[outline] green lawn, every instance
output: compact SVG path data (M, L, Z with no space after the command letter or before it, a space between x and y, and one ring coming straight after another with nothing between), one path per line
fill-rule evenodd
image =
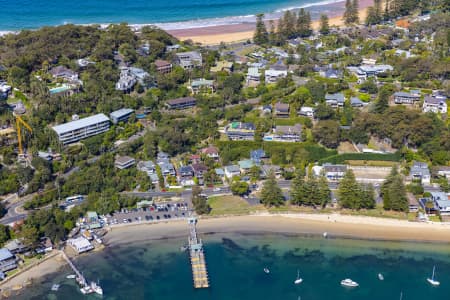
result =
M240 197L236 196L220 196L218 197L210 197L208 200L209 205L211 206L211 210L210 215L215 215L213 216L222 215L243 214L247 214L251 211L250 206L245 200Z

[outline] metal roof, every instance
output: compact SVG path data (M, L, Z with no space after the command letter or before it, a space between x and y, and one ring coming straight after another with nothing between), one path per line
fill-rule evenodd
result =
M62 124L54 126L51 128L59 135L64 134L64 133L76 130L90 126L107 121L110 121L108 117L102 113L100 114L99 114L88 117Z
M135 111L132 109L127 108L123 108L118 110L117 110L110 113L110 117L113 118L120 118L129 114L133 113Z
M6 260L11 258L15 256L10 252L11 251L5 248L1 248L0 251L0 261Z

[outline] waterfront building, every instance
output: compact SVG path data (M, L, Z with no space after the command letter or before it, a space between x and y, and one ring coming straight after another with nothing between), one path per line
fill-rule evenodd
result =
M77 238L70 239L67 241L68 245L73 246L71 247L79 253L79 254L85 252L89 251L95 248L93 246L89 241L89 240L82 236L81 236Z
M16 258L14 254L12 254L9 250L5 248L1 248L0 251L0 271L2 272L6 272L14 269L17 268Z
M64 145L76 142L85 138L99 134L108 131L110 126L110 121L106 115L102 114L98 114L89 117L80 119L66 123L54 126L52 128L58 136L59 142Z

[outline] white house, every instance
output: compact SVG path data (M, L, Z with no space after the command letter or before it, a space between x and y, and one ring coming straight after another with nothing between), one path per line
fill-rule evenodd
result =
M298 114L303 116L312 117L312 118L314 117L315 109L316 108L304 106L302 107L301 107L299 112L298 113Z
M440 113L444 114L447 113L447 107L446 98L444 97L435 97L425 96L422 109L423 109L423 112L427 112Z
M92 245L85 237L81 236L80 237L72 239L70 239L67 241L69 245L73 247L78 253L81 253L89 251L93 249L94 248Z
M224 168L224 173L226 178L230 179L234 177L235 176L240 176L240 170L239 166L235 165L230 165L225 167Z

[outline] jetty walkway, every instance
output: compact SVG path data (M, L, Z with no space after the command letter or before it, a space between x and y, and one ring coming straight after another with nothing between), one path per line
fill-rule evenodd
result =
M188 219L189 223L189 229L190 233L189 238L189 250L192 269L193 279L195 288L208 288L209 286L208 276L206 264L205 257L202 244L197 235L196 227L197 219L192 217Z

